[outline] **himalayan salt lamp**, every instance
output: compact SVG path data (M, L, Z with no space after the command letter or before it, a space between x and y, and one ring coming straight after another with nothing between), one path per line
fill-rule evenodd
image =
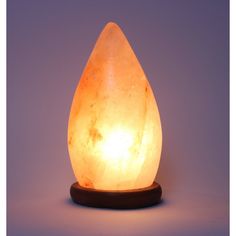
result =
M154 182L160 159L162 144L162 133L159 112L152 90L143 70L128 41L118 25L114 23L108 23L101 33L89 58L78 85L76 89L71 107L68 129L68 146L71 163L77 182L71 186L70 192L73 201L83 205L99 207L120 208L134 208L148 206L160 202L162 191L160 185Z

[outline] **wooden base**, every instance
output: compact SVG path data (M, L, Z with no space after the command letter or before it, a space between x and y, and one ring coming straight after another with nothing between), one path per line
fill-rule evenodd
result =
M82 187L77 182L71 185L70 194L73 201L78 204L87 206L92 207L102 208L125 209L130 209L141 208L151 206L160 203L161 199L162 191L161 187L158 183L154 182L151 186L145 188L132 190L116 191L107 191L91 189Z

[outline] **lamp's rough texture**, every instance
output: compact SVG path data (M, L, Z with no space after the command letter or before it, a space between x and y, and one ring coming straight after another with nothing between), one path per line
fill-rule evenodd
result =
M144 188L152 185L159 165L162 143L162 134L160 118L158 108L152 90L141 66L121 29L114 23L108 23L102 31L90 56L74 95L69 119L68 134L68 144L69 152L74 173L80 186L87 188L101 190L128 190Z

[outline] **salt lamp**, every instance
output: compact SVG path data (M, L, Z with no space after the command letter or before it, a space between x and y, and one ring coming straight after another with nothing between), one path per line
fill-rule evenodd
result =
M71 163L77 182L72 185L70 191L72 200L77 203L89 206L115 208L133 208L149 206L160 202L162 191L160 185L154 181L159 165L162 145L162 132L159 111L152 90L143 70L128 41L118 25L112 22L107 24L101 33L89 58L78 85L76 89L71 107L68 129L68 146Z

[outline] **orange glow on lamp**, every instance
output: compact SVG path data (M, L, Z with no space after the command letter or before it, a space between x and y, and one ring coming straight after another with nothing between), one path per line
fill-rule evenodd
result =
M128 41L117 24L113 23L108 23L101 33L89 58L74 95L70 113L68 129L68 147L73 170L77 180L71 187L70 192L73 201L83 205L98 207L119 208L137 208L152 205L160 202L162 191L160 185L154 182L160 160L162 144L162 132L159 111L152 90L143 70Z

